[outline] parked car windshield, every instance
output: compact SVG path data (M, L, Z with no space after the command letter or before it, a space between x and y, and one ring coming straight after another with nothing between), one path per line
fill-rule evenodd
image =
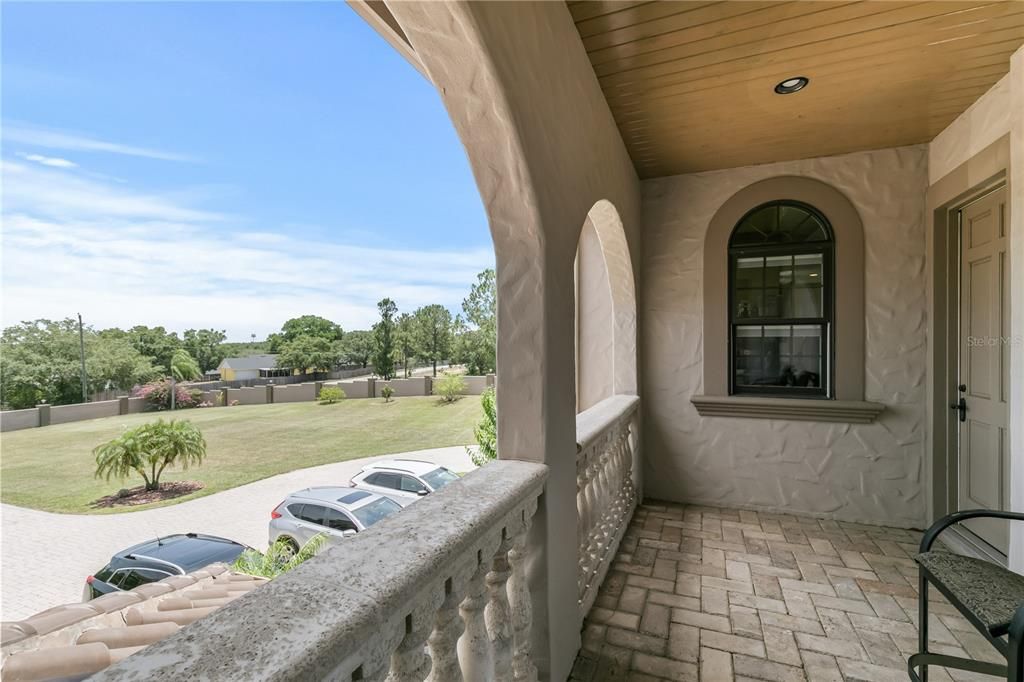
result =
M432 489L437 490L454 481L458 480L459 476L444 468L439 468L421 476Z
M382 519L402 509L397 503L387 498L382 498L351 511L365 527L371 526Z

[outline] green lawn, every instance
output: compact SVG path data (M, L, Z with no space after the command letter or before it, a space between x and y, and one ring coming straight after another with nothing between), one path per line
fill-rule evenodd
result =
M443 404L433 397L404 397L387 404L378 399L354 399L331 405L299 403L196 409L174 413L176 418L187 418L201 428L207 443L207 458L201 468L165 473L161 480L200 480L206 485L201 491L162 503L132 507L132 511L188 500L296 469L374 455L473 443L473 426L483 414L479 398L470 396L451 404ZM168 413L144 413L9 432L0 436L0 497L4 503L63 513L120 513L126 509L91 510L90 503L123 487L141 485L141 480L109 481L94 478L93 447L117 435L123 429L162 417L168 418Z

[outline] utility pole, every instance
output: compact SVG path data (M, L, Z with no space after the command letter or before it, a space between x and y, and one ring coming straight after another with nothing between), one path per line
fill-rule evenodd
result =
M84 351L84 335L83 331L82 316L78 312L79 339L80 341L80 356L81 368L80 373L81 379L82 401L83 403L88 402L87 378Z

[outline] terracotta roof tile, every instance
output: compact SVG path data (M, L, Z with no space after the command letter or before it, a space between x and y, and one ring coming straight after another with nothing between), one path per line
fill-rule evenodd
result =
M22 621L2 623L0 635L0 676L5 681L37 681L81 678L92 674L174 633L181 627L197 620L265 583L266 579L231 573L226 565L216 564L192 573L141 586L130 592L113 592L86 603L64 605L45 610Z

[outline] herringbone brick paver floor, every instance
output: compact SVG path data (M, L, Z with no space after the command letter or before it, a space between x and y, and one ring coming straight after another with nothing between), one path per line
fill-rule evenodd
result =
M917 570L912 558L920 539L920 532L784 515L650 502L639 507L583 628L583 644L570 680L580 682L678 680L765 680L782 682L907 681L906 658L917 650ZM931 650L1000 662L999 655L956 610L931 592ZM932 682L992 681L992 677L931 667Z

